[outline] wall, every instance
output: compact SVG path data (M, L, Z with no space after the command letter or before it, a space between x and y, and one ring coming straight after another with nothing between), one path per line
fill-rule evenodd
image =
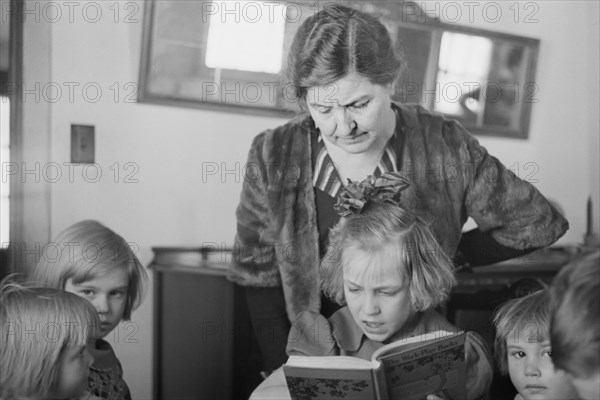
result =
M50 104L49 152L51 161L58 163L62 175L50 185L50 227L52 236L71 223L84 218L98 219L117 231L137 246L142 263L147 266L152 258L151 246L197 246L206 242L231 243L235 227L234 211L239 196L241 173L202 177L203 165L216 163L228 170L241 170L252 138L263 129L283 123L282 119L131 103L124 98L132 92L127 83L137 83L142 33L142 3L95 2L102 6L100 19L94 23L93 7L86 9L88 20L82 17L82 11L89 2L82 2L75 10L73 22L64 13L61 18L38 22L49 24L51 34L43 38L51 52L50 67L39 71L42 76L49 71L55 92L46 94ZM519 165L521 175L528 173L521 167L530 161L539 166L535 184L544 194L561 204L572 227L560 243L580 243L585 227L585 201L593 191L598 216L598 4L594 2L516 2L521 9L527 4L537 4L537 23L526 24L508 17L507 4L502 4L506 17L493 24L487 22L476 11L473 26L535 37L541 40L537 79L539 86L539 103L534 105L529 139L525 141L481 137L481 142L508 166ZM126 372L126 378L136 399L151 398L152 332L152 291L132 318L139 330L121 326L115 346ZM70 150L70 127L72 123L93 124L96 128L96 169L68 166ZM122 20L128 12L136 22L126 23ZM122 8L115 23L115 5ZM140 8L125 8L130 3Z

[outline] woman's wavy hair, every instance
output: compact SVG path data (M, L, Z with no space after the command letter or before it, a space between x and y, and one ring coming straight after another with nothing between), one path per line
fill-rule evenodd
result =
M100 322L96 311L90 302L74 294L59 289L9 283L5 280L0 291L0 339L2 344L0 348L0 398L5 399L29 398L36 399L45 399L50 397L55 389L59 378L59 361L61 353L67 346L75 346L86 345L89 338L100 337Z
M500 306L495 313L494 319L494 323L496 330L496 335L494 343L494 350L499 369L504 375L508 374L508 365L507 340L511 334L517 341L521 334L526 335L526 339L533 342L542 342L550 339L549 330L551 314L550 298L547 288L522 297L509 300Z
M343 285L343 276L345 259L344 254L349 248L377 256L390 250L402 279L410 283L411 303L414 311L424 311L435 307L446 300L455 281L453 264L441 247L425 221L414 213L403 206L387 202L369 201L360 212L341 219L330 233L330 244L326 255L321 262L319 275L321 288L326 295L339 304L344 305L345 301Z
M83 220L72 225L61 232L49 243L45 246L40 260L32 272L31 280L41 285L57 288L64 289L67 280L71 278L74 284L79 284L96 278L115 268L126 268L129 278L128 295L123 318L129 321L132 311L139 306L143 297L147 278L147 274L129 243L120 235L95 220Z
M349 7L337 4L327 4L324 9L304 21L295 35L288 56L286 69L288 81L292 84L301 107L305 106L307 90L311 87L331 84L353 71L375 84L384 85L393 84L399 77L403 64L396 50L386 27L374 16Z

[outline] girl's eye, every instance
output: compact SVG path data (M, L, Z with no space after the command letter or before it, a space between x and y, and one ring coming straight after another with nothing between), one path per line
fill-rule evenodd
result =
M115 291L111 292L111 294L113 297L122 297L126 294L122 291Z
M360 289L358 288L348 288L348 291L351 293L356 293L360 292Z
M515 351L511 353L511 356L515 358L520 359L524 357L525 357L525 353L522 351Z
M82 289L80 292L85 295L88 296L90 296L94 294L94 292L92 290L88 289Z
M543 356L551 357L552 355L552 354L551 350L547 350L543 352Z
M331 108L317 107L317 111L318 109L319 113L324 114L329 114L331 112Z
M380 291L379 293L384 296L392 296L394 293L395 292L387 291Z

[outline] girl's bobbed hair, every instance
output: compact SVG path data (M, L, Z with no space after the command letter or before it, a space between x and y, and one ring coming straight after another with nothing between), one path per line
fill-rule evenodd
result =
M549 340L549 330L551 314L550 311L550 297L547 289L543 289L523 297L509 300L503 304L497 309L493 320L496 330L494 345L495 356L501 373L508 374L508 365L507 340L510 335L514 335L515 340L518 340L520 333L525 334L527 340L538 342Z
M76 295L55 288L26 286L15 283L6 283L0 290L0 339L2 344L0 348L0 398L7 399L25 398L44 399L51 395L56 388L59 376L59 360L61 353L66 346L75 346L86 345L89 339L100 337L100 322L96 311L90 302Z
M287 59L287 77L293 86L296 96L301 106L305 106L307 88L331 84L352 72L366 78L373 84L385 85L394 83L398 78L403 65L396 51L387 29L376 17L352 8L337 4L327 4L323 10L305 20L295 34Z
M403 206L387 202L369 201L358 214L353 213L343 219L330 231L330 244L326 255L321 262L319 276L322 290L326 295L339 304L346 304L343 290L344 252L350 248L375 256L390 251L402 279L410 283L411 302L414 311L423 311L436 307L447 299L455 281L453 264L441 247L425 221Z
M132 311L139 306L144 295L147 273L134 252L130 243L117 233L95 220L83 220L68 227L57 235L52 241L45 246L40 260L32 272L31 280L39 284L55 288L64 289L67 280L71 278L74 284L79 284L102 275L115 268L126 268L129 278L128 295L123 318L129 321Z

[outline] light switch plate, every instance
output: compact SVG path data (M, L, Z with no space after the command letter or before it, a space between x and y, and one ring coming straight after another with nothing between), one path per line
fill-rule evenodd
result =
M71 124L71 163L94 163L95 151L95 127L92 125L81 125Z

